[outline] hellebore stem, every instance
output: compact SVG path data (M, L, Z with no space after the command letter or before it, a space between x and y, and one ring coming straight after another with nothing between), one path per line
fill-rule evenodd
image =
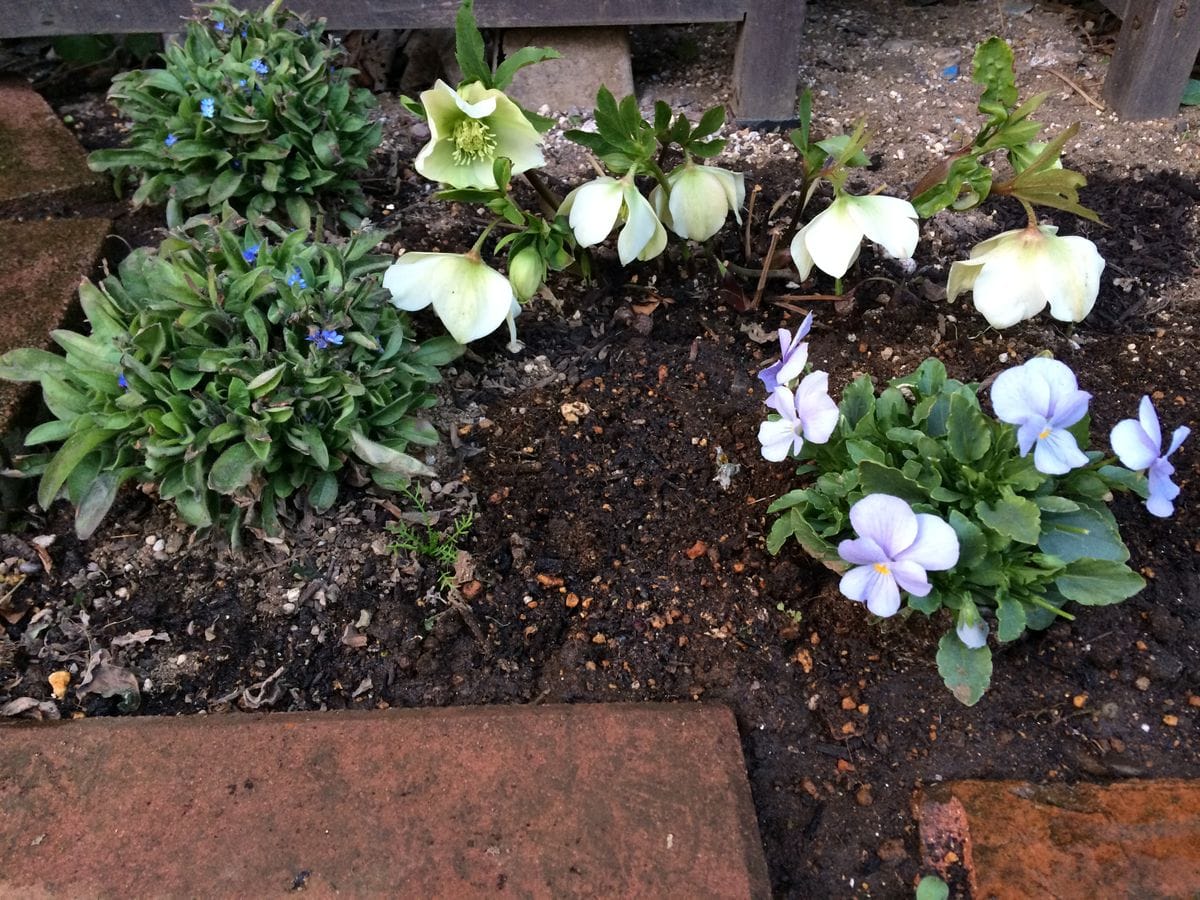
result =
M469 251L464 255L468 258L480 263L482 247L486 239L494 228L500 223L501 219L495 219L488 225Z
M552 221L557 215L557 211L562 201L548 186L536 172L529 170L522 173L537 195L540 206L544 214Z
M1024 200L1025 199L1018 198L1025 210L1027 216L1029 228L1034 229L1038 228L1038 220L1031 204Z

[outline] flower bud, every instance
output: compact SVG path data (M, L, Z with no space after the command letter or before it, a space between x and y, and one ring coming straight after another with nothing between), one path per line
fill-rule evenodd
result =
M524 302L529 300L543 283L546 273L546 265L539 252L533 246L526 246L509 259L509 280L518 300Z

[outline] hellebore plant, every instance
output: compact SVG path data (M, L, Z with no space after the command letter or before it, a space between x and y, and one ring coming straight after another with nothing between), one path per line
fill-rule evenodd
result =
M964 291L972 291L975 306L993 328L1005 328L1037 315L1049 304L1051 316L1062 321L1080 322L1090 313L1096 301L1105 264L1094 243L1080 236L1057 237L1057 227L1032 224L1027 228L1004 232L973 247L969 260L952 262L947 290L947 300L951 302Z
M740 210L745 201L744 175L711 166L696 164L689 157L686 162L666 176L666 187L659 183L651 192L650 201L659 219L680 238L701 242L710 240L724 225L731 211L737 223L741 224Z
M1067 603L1089 606L1117 603L1137 593L1145 583L1126 563L1130 556L1106 502L1117 489L1150 495L1153 512L1175 496L1166 459L1187 435L1178 431L1164 455L1156 419L1144 403L1140 420L1123 422L1114 431L1113 447L1130 468L1149 469L1149 480L1120 467L1099 451L1087 450L1087 399L1067 365L1039 358L999 374L991 393L997 419L981 407L977 386L950 379L940 361L928 359L911 375L896 379L877 394L870 377L862 376L843 390L836 424L823 443L811 438L794 444L801 486L776 500L768 511L777 515L766 545L775 554L792 538L809 554L842 575L842 592L880 616L949 613L949 627L939 643L937 665L949 689L965 704L977 703L991 681L990 633L1001 643L1013 641L1027 629L1044 629L1058 617L1073 618ZM794 445L768 428L775 416L765 423L764 457L779 460ZM792 364L790 384L777 389L766 402L774 413L801 373ZM789 362L808 353L789 336L784 351Z

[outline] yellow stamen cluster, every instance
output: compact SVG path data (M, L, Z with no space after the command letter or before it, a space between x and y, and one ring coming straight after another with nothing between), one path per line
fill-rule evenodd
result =
M495 153L497 142L491 130L483 121L467 118L455 125L451 136L454 146L452 156L457 165L467 165L477 160L490 157Z
M874 564L873 563L873 567L878 573L886 575L886 574L890 574L890 570L887 564L882 562L878 562Z

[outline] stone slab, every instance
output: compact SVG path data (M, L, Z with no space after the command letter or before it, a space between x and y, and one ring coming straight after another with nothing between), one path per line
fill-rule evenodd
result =
M0 354L19 347L52 348L48 332L59 327L76 303L77 290L82 278L91 275L111 226L108 220L91 218L19 222L0 220L0 322ZM0 381L0 434L7 432L20 403L38 388L36 384Z
M735 723L728 708L706 705L628 704L608 705L494 707L99 720L0 724L0 897L276 896L303 887L306 895L444 897L769 897L768 880Z
M919 801L921 843L925 863L955 887L969 889L971 897L1022 900L1029 897L1080 898L1110 897L1193 898L1200 896L1200 781L1166 780L1124 781L1112 784L1038 785L1015 782L962 781L927 789Z
M563 57L526 67L518 72L508 92L521 105L535 112L544 104L556 113L574 109L592 110L597 92L602 85L607 87L618 100L634 92L628 32L624 27L585 28L512 29L504 33L503 46L506 57L525 46L548 47L559 51Z
M23 80L0 77L0 203L34 197L82 191L100 193L107 182L106 178L89 170L86 163L86 155L76 139L41 96Z

